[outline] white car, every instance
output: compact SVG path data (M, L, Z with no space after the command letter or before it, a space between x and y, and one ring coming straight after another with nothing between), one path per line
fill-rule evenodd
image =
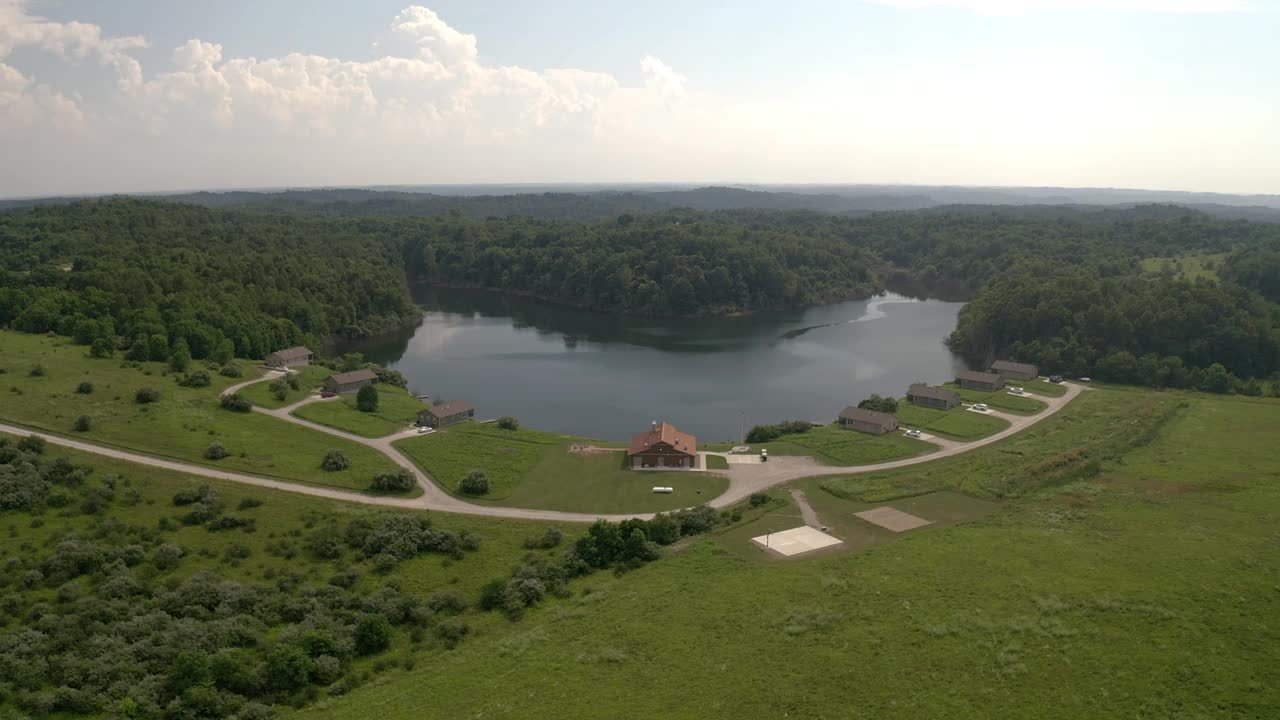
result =
M1021 387L1010 387L1008 389L1010 393L1016 395L1020 395L1024 394L1024 389Z
M905 434L909 437L916 438L921 438L921 431L917 429L910 429L912 430L907 430Z
M425 426L421 426L417 428L417 434L425 434L431 432L431 428Z
M973 406L973 409L980 412L987 412L989 409L987 405L982 403L978 403Z

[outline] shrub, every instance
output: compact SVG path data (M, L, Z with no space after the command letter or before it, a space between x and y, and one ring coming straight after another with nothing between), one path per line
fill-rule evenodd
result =
M296 391L301 389L301 385L298 372L291 372L287 373L284 379L289 388Z
M459 483L459 491L464 494L477 496L487 494L490 490L490 482L485 472L479 469L472 469Z
M160 399L160 392L154 388L145 387L138 390L135 395L135 401L139 404L150 404L156 402Z
M231 454L227 448L221 442L214 442L208 446L204 452L204 458L211 460L218 460L227 457Z
M321 464L321 468L326 471L340 471L345 470L350 467L350 462L342 451L335 449L330 449L326 454Z
M365 385L360 388L357 393L357 409L362 412L376 412L379 407L379 395L377 389L372 385Z
M387 473L381 473L374 476L371 486L373 490L400 492L411 490L415 484L415 480L411 472L404 468L400 468L396 471Z
M179 382L179 385L195 388L206 387L211 384L211 377L207 371L201 369L185 374Z
M366 655L374 654L386 649L390 643L392 628L387 618L379 614L365 614L357 621L355 631L355 642L357 654Z
M235 363L226 363L220 370L220 374L223 376L233 378L239 378L243 376L243 372L240 366Z
M94 390L93 383L86 381L79 383L76 389L76 393L81 394L92 394Z
M241 499L237 505L238 510L245 510L261 506L263 502L256 498L250 497L246 497Z
M232 394L223 396L220 401L220 405L224 409L236 412L250 412L252 404L246 399L237 393Z
M89 354L91 358L99 359L112 357L115 351L114 343L111 340L101 337L94 340L90 348Z
M528 537L524 542L524 547L528 549L550 549L559 545L563 539L563 533L557 528L553 526L547 528L541 537Z
M154 552L152 558L152 562L155 567L160 570L168 570L176 567L184 554L181 547L170 543L166 543L157 548Z
M33 377L41 377L47 374L46 368L41 364L37 364L32 366L28 374Z
M76 420L74 424L74 429L79 432L88 432L91 428L92 422L90 417L86 415L81 415Z
M277 378L270 383L268 388L272 396L279 401L284 401L288 395L290 387L284 380Z
M749 498L749 503L751 507L756 508L771 502L772 497L765 493L752 493Z
M43 454L47 443L46 439L38 435L30 435L20 439L15 446L20 450L30 452L37 454Z
M468 604L462 593L456 590L442 590L434 593L427 598L427 606L437 612L459 613L466 609Z
M812 429L812 423L801 420L791 420L775 424L754 426L749 432L746 439L747 443L759 443L771 441L788 434L805 433Z
M872 395L858 403L858 408L865 409L887 413L895 413L898 408L898 402L896 398L890 397L883 397L877 394Z
M504 430L517 430L519 427L519 421L514 416L501 416L496 423L497 427Z
M436 626L435 631L436 635L441 639L446 647L450 649L454 648L469 632L469 628L465 622L458 618L449 618Z

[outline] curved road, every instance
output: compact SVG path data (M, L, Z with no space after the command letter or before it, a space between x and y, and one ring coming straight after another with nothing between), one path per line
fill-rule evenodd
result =
M310 396L297 403L275 410L253 406L255 411L373 448L411 472L424 493L418 498L394 498L290 482L222 470L44 433L26 428L0 423L0 432L18 435L41 434L49 443L103 456L197 476L241 483L313 496L379 506L530 520L570 522L592 522L598 519L617 521L630 518L650 519L654 514L593 514L473 504L449 495L391 443L415 435L413 430L373 439L351 434L293 416L292 411L307 403L326 401L316 396ZM940 441L938 451L920 456L870 465L844 467L821 465L811 458L775 456L767 463L729 466L729 490L707 503L713 507L725 507L763 490L804 477L858 474L900 468L952 456L990 444L1022 430L1056 413L1086 388L1066 383L1067 391L1061 398L1038 398L1047 404L1046 409L1035 415L1021 416L990 412L1010 422L1009 427L993 435L968 443ZM230 386L222 391L222 395L233 393L248 385L282 376L279 371L269 371L258 378Z

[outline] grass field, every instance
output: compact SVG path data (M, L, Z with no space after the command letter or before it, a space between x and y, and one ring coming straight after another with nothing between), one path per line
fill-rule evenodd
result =
M901 427L919 429L945 437L961 440L971 440L981 438L1002 430L1008 426L1007 422L997 417L970 412L962 406L945 411L913 405L904 399L899 401L897 414Z
M912 719L932 717L1073 719L1087 717L1182 718L1259 718L1280 716L1280 599L1274 586L1280 571L1273 520L1280 511L1280 471L1271 440L1280 434L1280 401L1108 389L1085 393L1059 414L1010 439L963 455L878 476L801 481L816 509L838 534L856 526L847 516L871 497L943 519L937 525L809 558L782 561L743 552L744 527L699 542L648 567L616 577L600 573L574 585L574 597L545 604L515 624L487 627L450 655L448 666L389 672L383 682L295 715L318 720L377 717L591 718L606 717L722 718L769 717ZM785 506L758 523L792 521Z
M1011 395L1004 389L993 392L986 392L959 388L952 384L948 384L943 387L956 391L965 402L976 403L984 403L993 408L1020 415L1031 415L1039 412L1047 407L1044 403L1030 397ZM1026 387L1015 382L1014 386Z
M89 359L83 346L70 345L67 339L0 331L0 367L7 371L0 378L0 419L48 432L224 469L347 489L365 489L374 473L394 470L396 466L382 454L364 446L256 413L235 413L218 408L218 390L239 381L212 373L212 385L202 388L180 388L162 363L144 363L141 369L122 367L120 359ZM352 463L346 471L326 472L319 467L325 453L332 448L342 449ZM134 394L145 386L160 390L160 401L146 405L136 404ZM206 460L202 453L215 441L222 443L232 455L217 461ZM90 431L74 432L74 423L81 414L90 417ZM92 394L76 393L79 382L93 383ZM30 376L30 368L38 363L45 368L44 376Z
M726 458L716 455L705 455L706 469L711 470L727 470L729 466Z
M771 455L811 455L821 462L832 465L857 465L870 464L914 456L934 451L937 446L923 441L913 439L896 432L878 436L844 429L835 424L812 428L809 432L784 436L776 442L762 443L758 447L767 448Z
M269 391L270 381L257 383L250 385L239 391L240 395L256 405L271 409L275 409L295 403L305 398L322 385L324 381L333 371L326 367L316 365L296 369L299 379L299 390L289 389L284 400L279 400Z
M1155 274L1170 274L1180 279L1194 280L1202 278L1210 280L1218 280L1217 270L1228 255L1225 253L1188 255L1166 258L1159 257L1142 259L1140 268L1145 272Z
M484 469L493 487L489 495L468 500L521 507L604 513L653 512L697 505L722 493L727 486L726 478L704 473L640 472L624 469L625 452L571 453L568 449L575 439L560 435L524 429L515 431L501 430L493 424L464 423L427 436L409 438L395 444L447 490L455 494L458 481L473 468ZM653 494L652 486L670 486L676 489L672 494Z
M357 409L355 392L344 394L335 399L307 404L293 411L293 415L315 422L366 437L382 437L403 430L415 422L418 411L426 408L425 404L401 388L376 384L379 394L379 409L371 413L362 412Z
M1038 380L1017 381L1013 381L1013 385L1023 387L1025 391L1037 395L1056 398L1065 395L1067 389L1066 385L1050 383L1045 380Z

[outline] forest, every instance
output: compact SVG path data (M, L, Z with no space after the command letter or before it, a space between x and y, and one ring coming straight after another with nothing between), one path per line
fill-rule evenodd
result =
M1149 384L1221 386L1198 375L1220 365L1232 387L1276 373L1280 291L1280 225L1214 218L1197 210L1168 205L1111 208L966 206L851 216L800 210L752 209L694 210L637 204L638 211L595 217L631 203L630 196L485 196L461 199L415 214L435 197L358 190L216 196L226 209L121 197L0 212L0 326L71 335L95 352L161 360L180 346L195 357L258 356L287 345L375 333L417 317L406 290L410 283L488 288L605 312L645 316L722 316L869 297L884 290L970 302L948 343L976 365L1006 355L1064 372ZM1142 260L1208 253L1224 257L1216 278L1189 280L1143 272ZM486 218L458 209L459 201L485 210Z

